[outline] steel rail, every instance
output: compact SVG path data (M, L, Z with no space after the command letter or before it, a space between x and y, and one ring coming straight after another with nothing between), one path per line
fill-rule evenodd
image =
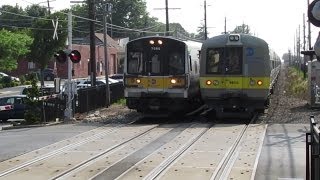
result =
M132 124L138 120L136 119L126 124L122 124L117 126L113 128L108 130L109 131L104 131L86 138L85 139L68 145L60 148L56 150L52 151L40 156L23 163L19 165L4 171L0 173L0 177L2 177L14 172L15 172L30 165L45 159L47 159L54 156L62 153L67 150L71 149L89 142L116 131L118 129L124 126Z
M70 169L50 179L64 179L64 177L65 177L76 172L83 167L96 161L97 160L99 160L99 158L105 155L110 152L114 151L126 144L137 138L142 136L146 134L152 130L160 126L158 125L151 128L141 133L136 135L133 137L113 146L102 152L96 155L89 159L82 162Z
M152 180L157 178L163 171L180 157L183 153L187 151L189 147L190 147L205 133L213 126L211 125L204 129L199 133L191 138L187 143L172 154L164 161L146 176L143 180Z
M251 119L249 123L244 126L237 138L222 160L220 162L217 169L216 170L211 177L210 180L219 180L226 179L234 163L239 152L240 144L240 143L244 136L250 124L251 124L257 119L258 115L259 114L254 114L253 118Z

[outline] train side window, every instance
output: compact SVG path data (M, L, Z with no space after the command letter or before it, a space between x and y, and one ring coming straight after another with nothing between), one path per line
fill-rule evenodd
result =
M195 68L193 69L195 69L195 73L198 73L198 64L196 60L194 64Z
M185 71L185 60L181 57L183 57L182 54L176 53L177 52L170 54L169 57L169 74L173 74L174 75L179 74L183 74Z
M131 52L129 53L128 62L128 73L141 73L143 69L143 56L141 52Z
M189 55L189 59L190 67L190 71L192 71L192 64L191 55Z
M207 67L206 65L207 69L206 68L207 72L208 73L218 73L220 69L219 70L220 62L220 58L224 57L223 56L222 51L221 53L219 49L209 49L207 55Z

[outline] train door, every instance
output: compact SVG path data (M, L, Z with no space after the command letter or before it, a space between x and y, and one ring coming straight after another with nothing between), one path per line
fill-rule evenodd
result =
M225 76L224 77L224 85L227 90L231 90L235 89L239 91L241 89L242 91L243 87L243 75L242 77L243 69L243 48L241 47L227 47L225 50L224 72Z

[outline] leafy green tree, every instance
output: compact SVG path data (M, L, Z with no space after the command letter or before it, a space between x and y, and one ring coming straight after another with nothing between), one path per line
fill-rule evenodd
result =
M248 25L244 24L237 26L236 27L233 31L230 32L232 33L236 33L251 34L249 35L253 34L250 32L250 27Z
M23 15L27 15L23 9L17 5L16 6L4 5L0 7L1 12L0 15L0 28L6 29L12 31L19 30L20 28L29 27L31 26L32 19L31 19L27 17L23 17Z
M20 59L30 52L29 46L32 44L33 39L27 35L26 34L22 34L18 32L12 32L2 29L4 30L0 30L0 70L9 71L17 68L17 60Z
M199 39L204 40L205 38L205 25L202 23L200 27L198 27L197 34L195 36L196 39Z
M26 14L33 17L43 17L47 15L48 13L47 8L44 8L38 5L33 5L31 6L27 6L25 10Z
M31 88L28 88L26 101L27 109L24 115L26 121L24 122L27 124L35 124L40 122L41 118L41 104L38 99L40 92L39 94L39 89L37 85L37 79L35 74L31 74Z
M38 19L34 21L33 26L32 35L34 38L33 44L31 46L31 51L29 55L29 60L30 60L36 63L40 66L41 72L42 72L44 68L48 65L48 63L52 58L55 53L60 49L64 49L67 36L67 24L66 15L62 13L58 12L53 14L47 19ZM59 24L57 32L58 36L58 39L53 39L54 29L51 20L56 18L60 19L59 20ZM42 86L44 84L43 80L42 78L41 82Z
M146 4L145 0L111 0L107 1L113 5L112 12L108 14L107 22L115 25L132 29L141 29L154 26L157 20L158 19L150 17L146 9ZM76 18L75 19L76 24L74 28L74 36L81 37L88 36L89 32L89 25L88 21ZM113 37L138 37L142 35L147 35L142 33L131 31L123 31L116 27L115 26L112 30ZM72 7L72 13L75 15L88 18L88 7L87 3L82 5L76 5ZM96 2L96 19L102 22L103 18L104 3L100 3ZM96 24L96 29L101 29L103 28L102 24L101 26ZM111 35L111 27L108 27L108 34Z

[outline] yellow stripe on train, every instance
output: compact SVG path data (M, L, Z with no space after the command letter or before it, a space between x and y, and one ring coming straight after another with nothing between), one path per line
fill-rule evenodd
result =
M206 89L269 89L270 83L270 77L200 77L200 87Z
M180 88L185 86L186 82L185 78L181 77L128 77L130 78L126 78L125 83L126 81L126 86L132 87L143 88L147 88L162 89L179 87Z

